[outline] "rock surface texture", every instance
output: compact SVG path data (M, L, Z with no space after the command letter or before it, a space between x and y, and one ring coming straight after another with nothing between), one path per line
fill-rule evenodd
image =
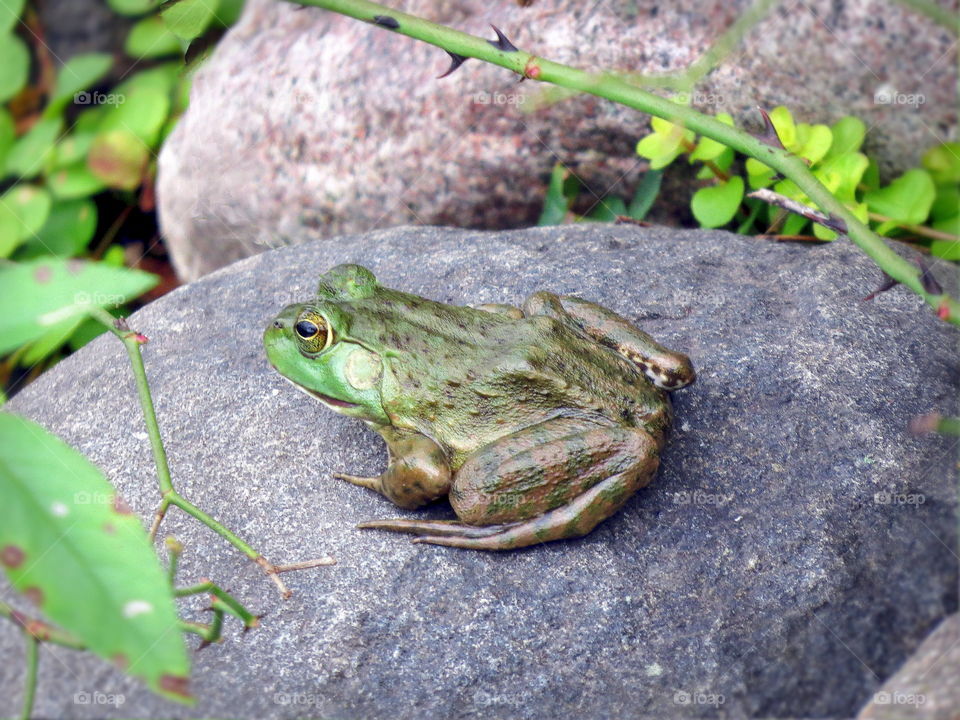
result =
M437 80L450 61L442 50L324 10L271 0L249 0L243 17L197 75L188 111L160 154L158 191L160 219L179 274L188 280L269 247L304 241L306 225L325 237L410 223L494 228L530 226L540 212L551 167L560 160L585 181L595 195L631 196L644 165L633 149L648 127L648 116L586 95L535 110L546 86L530 81L520 84L511 72L470 60L449 78ZM801 122L831 122L848 113L860 116L869 127L868 148L878 155L887 174L916 165L925 149L956 132L956 44L949 32L901 4L867 0L778 3L698 89L692 104L709 113L730 112L744 128L762 129L756 106L787 105ZM754 0L693 2L537 0L527 8L516 2L411 0L402 9L477 35L494 37L490 24L498 25L522 49L585 69L654 74L681 71L697 60ZM691 187L661 193L661 219L680 208L685 214Z
M96 657L44 647L37 712L40 717L440 718L671 717L851 717L957 605L955 444L937 436L912 437L905 430L911 417L934 409L956 413L956 333L901 287L862 302L881 281L881 273L846 241L814 247L764 242L721 232L679 232L623 226L582 225L504 233L405 228L300 245L245 260L166 296L132 317L131 325L151 338L144 354L175 481L183 493L280 564L331 554L339 564L286 576L295 594L284 602L260 571L205 528L173 510L161 529L186 544L179 580L215 579L263 617L262 627L243 635L230 623L224 643L196 652L193 686L199 704L185 709L158 698ZM353 528L359 520L392 517L451 517L447 503L404 513L370 491L331 478L333 472L379 473L386 462L382 441L359 422L333 414L268 368L261 345L261 331L283 305L312 296L317 275L341 262L362 262L385 284L447 303L519 302L536 288L579 294L623 313L670 347L689 353L700 375L696 384L673 395L677 420L656 480L586 538L500 554L412 545L407 536ZM130 370L117 339L104 336L66 360L14 398L7 408L37 420L96 462L146 520L159 498ZM0 624L0 715L15 714L22 680L22 642L13 627ZM75 693L123 694L122 707L74 704ZM183 605L189 618L204 619L198 600Z

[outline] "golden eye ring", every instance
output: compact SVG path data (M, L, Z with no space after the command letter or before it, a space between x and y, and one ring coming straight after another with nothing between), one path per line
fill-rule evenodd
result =
M333 330L325 317L315 312L309 311L302 314L294 326L295 333L307 351L311 353L319 353L329 348L334 338Z

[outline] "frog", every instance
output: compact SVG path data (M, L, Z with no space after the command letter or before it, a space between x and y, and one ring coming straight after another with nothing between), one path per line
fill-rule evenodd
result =
M620 509L635 492L653 480L673 417L669 393L695 382L696 374L687 355L666 348L624 317L599 304L574 296L536 290L519 305L494 303L466 306L445 304L381 285L371 270L357 264L340 264L321 275L315 299L286 306L265 328L263 342L268 361L279 374L333 412L362 421L385 440L389 457L384 473L371 477L340 473L334 477L376 492L401 508L412 510L447 497L457 519L423 520L410 517L360 522L357 527L415 534L414 542L477 550L510 550L555 540L582 537Z

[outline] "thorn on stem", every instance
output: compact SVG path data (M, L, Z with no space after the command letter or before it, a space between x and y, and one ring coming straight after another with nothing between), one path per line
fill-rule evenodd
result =
M880 294L889 290L896 286L898 282L888 275L884 274L885 278L884 282L876 289L861 300L864 301L870 301Z
M400 28L399 22L393 17L381 15L377 15L372 17L372 23L379 26L387 29L396 30Z
M930 294L935 295L942 295L944 291L940 284L932 273L929 267L922 259L917 258L913 260L921 271L920 277L920 281L925 291Z
M494 47L504 52L519 52L518 48L506 37L500 29L493 25L490 25L497 35L497 41L489 40L487 42Z
M449 51L446 51L451 58L451 64L447 71L436 78L441 79L450 75L460 67L468 58L464 56L453 53Z
M756 137L763 142L775 148L786 150L767 111L761 107L757 107L762 116L765 124L765 128L764 132Z

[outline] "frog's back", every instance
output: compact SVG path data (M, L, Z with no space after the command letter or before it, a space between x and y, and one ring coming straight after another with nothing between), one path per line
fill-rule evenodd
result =
M472 452L500 437L559 416L590 417L603 424L643 425L660 438L669 423L669 400L642 375L638 368L614 351L594 341L579 330L544 315L518 319L470 308L449 306L391 290L379 298L368 314L360 313L366 326L360 331L382 346L384 369L382 392L384 408L395 427L419 431L447 448L456 467Z

